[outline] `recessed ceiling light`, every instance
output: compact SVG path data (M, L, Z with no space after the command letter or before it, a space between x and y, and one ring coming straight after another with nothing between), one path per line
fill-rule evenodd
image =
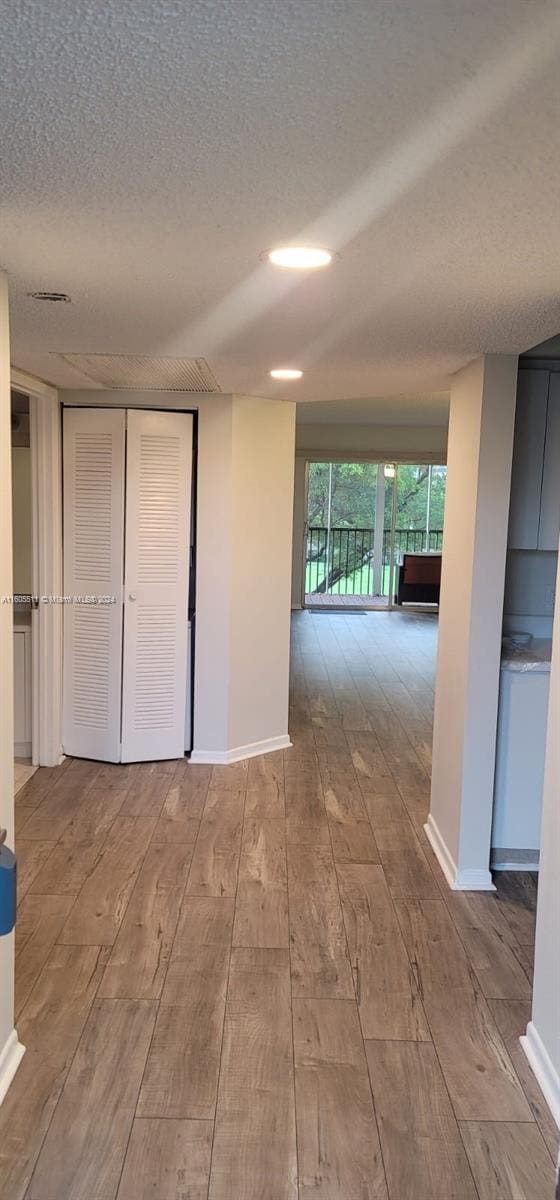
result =
M303 374L302 370L296 369L282 368L284 369L274 369L270 371L271 378L287 381L300 379Z
M285 246L270 250L266 256L273 265L287 269L302 270L310 270L324 267L332 261L333 253L326 248L305 246Z
M61 292L45 291L37 291L27 294L33 299L39 301L44 301L54 303L70 303L71 299L69 295Z

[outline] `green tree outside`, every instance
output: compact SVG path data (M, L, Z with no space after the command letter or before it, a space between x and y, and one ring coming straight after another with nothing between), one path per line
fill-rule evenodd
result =
M373 529L375 524L375 512L377 472L384 464L362 463L332 463L331 524L333 528L356 528ZM397 529L422 529L426 527L429 469L426 465L400 464L397 473ZM329 473L330 463L309 463L308 524L313 527L326 527L328 519ZM430 528L442 530L444 517L446 466L432 466ZM385 529L390 528L391 518L393 481L387 478L385 500Z

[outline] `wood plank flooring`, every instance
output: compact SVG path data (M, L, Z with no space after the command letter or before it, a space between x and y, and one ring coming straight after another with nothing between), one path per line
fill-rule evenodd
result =
M36 771L37 767L33 766L29 758L18 758L16 757L14 761L14 796L20 789Z
M529 1017L536 896L534 876L499 875L497 894L451 894L422 832L428 806L437 623L432 615L299 613L293 623L290 713L291 749L230 767L192 766L185 761L122 767L68 760L58 769L36 771L15 798L21 885L16 957L18 1029L27 1051L0 1113L0 1195L7 1200L321 1200L552 1200L557 1132L518 1041Z

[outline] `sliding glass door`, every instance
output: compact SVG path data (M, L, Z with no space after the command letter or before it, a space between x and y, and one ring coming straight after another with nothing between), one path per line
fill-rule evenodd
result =
M390 589L391 605L400 607L435 608L439 601L446 478L447 468L443 465L405 463L394 466L395 480L393 515L390 529L385 534L389 544L388 556L391 578Z
M314 608L387 608L393 605L398 589L399 571L405 555L425 556L439 554L442 544L446 467L437 465L323 461L308 463L304 600L306 606Z
M386 480L383 464L364 462L310 462L308 467L307 535L305 570L305 604L314 607L387 607L390 592L388 562L384 561L384 529L391 520L393 480Z

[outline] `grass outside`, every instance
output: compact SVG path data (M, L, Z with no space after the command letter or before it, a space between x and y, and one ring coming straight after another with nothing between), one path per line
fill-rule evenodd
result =
M340 579L328 590L328 594L335 595L348 595L367 596L372 595L373 582L371 565L366 564ZM324 579L326 563L324 559L307 564L305 590L306 594L312 594ZM390 573L389 565L383 567L382 595L387 596L389 593Z

